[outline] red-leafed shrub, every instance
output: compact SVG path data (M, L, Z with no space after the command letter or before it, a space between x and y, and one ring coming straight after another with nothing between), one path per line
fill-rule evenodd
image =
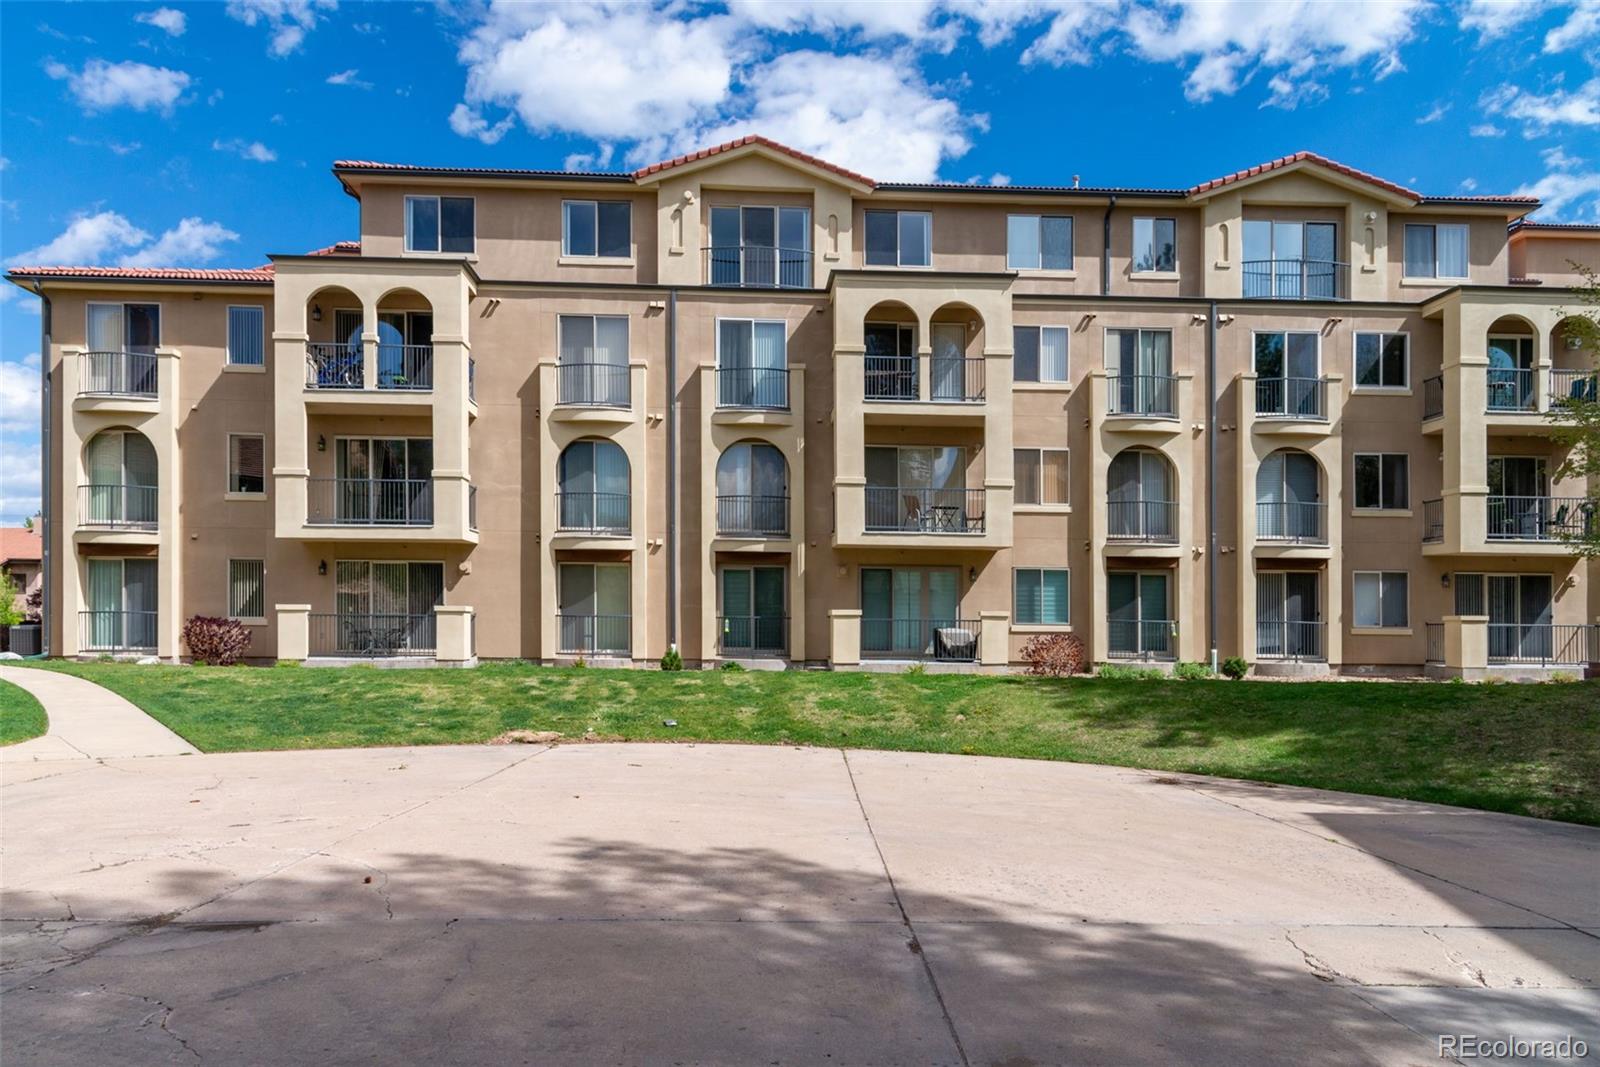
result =
M209 665L232 665L237 663L251 643L251 632L240 621L219 617L193 616L184 624L182 637L194 662Z
M1022 660L1027 664L1027 673L1031 675L1057 677L1075 674L1083 670L1086 660L1083 642L1075 633L1052 633L1035 636L1028 641L1021 651Z

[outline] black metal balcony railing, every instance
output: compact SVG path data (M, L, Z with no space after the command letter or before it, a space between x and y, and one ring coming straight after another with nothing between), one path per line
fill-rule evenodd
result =
M1257 540L1313 544L1327 544L1327 505L1322 502L1278 501L1257 501Z
M377 348L378 388L383 389L427 391L433 388L433 350L431 345L380 343Z
M1315 259L1269 259L1242 261L1242 296L1248 299L1281 299L1342 300L1348 298L1349 265L1343 262Z
M153 530L158 529L158 487L122 484L87 484L78 486L79 526L99 528Z
M787 495L718 495L716 499L717 509L717 531L719 535L734 536L785 536L788 531L789 499Z
M1511 368L1491 367L1486 369L1486 409L1493 412L1531 412L1537 410L1537 399L1535 389L1535 372L1530 368Z
M557 403L563 405L599 406L626 409L631 406L630 368L624 363L580 361L557 363Z
M79 394L86 396L119 396L143 398L155 398L158 393L157 357L153 353L122 351L91 351L81 353Z
M788 652L788 616L718 616L719 648L726 655L782 655Z
M79 612L80 632L80 652L153 652L157 647L157 611L85 610Z
M478 531L478 513L477 509L478 493L477 485L468 484L468 528L473 531Z
M1325 421L1328 416L1328 378L1313 378L1288 377L1284 378L1257 378L1255 413L1259 418L1299 419Z
M864 358L864 399L871 401L891 401L920 402L924 400L921 380L920 359L928 359L928 384L926 401L934 403L982 403L986 398L986 360L982 357L933 356L885 356L869 355Z
M307 480L307 524L314 525L354 526L431 526L434 520L434 492L431 478L378 479L361 478L312 478Z
M789 368L771 367L719 367L714 371L717 388L716 403L717 408L785 411L789 409Z
M312 613L308 616L309 655L313 657L360 657L364 658L429 657L435 655L437 644L437 622L434 613L418 614L354 612Z
M1108 656L1119 659L1170 660L1175 658L1177 653L1177 622L1173 620L1148 620L1108 619Z
M1114 415L1158 416L1171 418L1176 416L1177 377L1172 375L1134 374L1123 374L1107 377L1108 413Z
M1428 543L1435 543L1442 542L1444 537L1444 516L1442 499L1423 500L1423 542Z
M1561 497L1492 495L1486 498L1487 536L1490 540L1555 541L1581 537L1596 530L1597 516L1594 502L1584 497Z
M943 534L963 534L982 533L985 528L985 491L981 489L886 486L865 486L865 530L873 532L895 531Z
M312 389L361 389L364 385L363 351L361 347L339 342L306 342L307 379L306 387Z
M1549 399L1552 409L1566 402L1594 402L1600 399L1600 374L1592 369L1554 368L1550 370Z
M1423 380L1423 417L1424 421L1440 417L1444 414L1444 393L1443 376L1439 375L1430 377Z
M1490 622L1488 626L1487 642L1488 662L1492 664L1515 664L1580 667L1600 661L1600 625L1584 624L1501 624Z
M561 612L557 614L558 651L563 654L589 655L602 654L628 655L631 651L631 615L580 614Z
M1321 621L1257 621L1257 656L1266 659L1319 662L1326 660L1326 623Z
M1110 541L1161 544L1176 544L1178 537L1178 505L1176 501L1140 499L1107 500L1107 537Z
M575 532L609 536L627 536L631 531L631 496L625 493L578 491L557 492L557 530L564 532Z
M1445 657L1444 624L1440 623L1425 623L1425 663L1443 664Z
M730 245L726 246L708 246L703 249L707 265L707 280L710 285L756 288L807 288L811 285L812 252L808 249L796 249L754 245Z
M896 658L930 659L935 661L972 662L977 660L981 635L980 620L957 619L863 618L861 622L861 651L865 656Z

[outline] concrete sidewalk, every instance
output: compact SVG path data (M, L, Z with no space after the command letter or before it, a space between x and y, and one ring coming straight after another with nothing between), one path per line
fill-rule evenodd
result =
M1414 803L1094 766L970 757L723 745L576 744L235 754L0 765L4 844L0 1016L6 1066L45 1064L727 1064L1436 1064L1440 1033L1582 1038L1600 1049L1600 830Z
M32 693L45 708L49 722L46 735L0 749L0 763L23 763L77 759L98 759L199 754L196 748L127 700L91 682L53 671L0 666L0 678Z

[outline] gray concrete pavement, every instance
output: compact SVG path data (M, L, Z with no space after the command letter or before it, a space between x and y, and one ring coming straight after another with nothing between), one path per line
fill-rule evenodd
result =
M964 757L736 746L622 744L367 750L36 762L0 765L1 1061L29 1064L489 1064L1438 1064L1438 1032L1578 1033L1600 1058L1600 831L1411 803L1101 767Z
M14 684L32 693L46 708L49 722L46 735L0 749L0 764L149 756L196 755L198 750L133 704L95 684L70 676L42 670L0 666L0 680Z

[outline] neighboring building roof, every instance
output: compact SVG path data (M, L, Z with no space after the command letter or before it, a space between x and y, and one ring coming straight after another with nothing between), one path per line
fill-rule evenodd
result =
M590 172L544 169L471 167L453 166L449 167L357 160L338 160L333 163L333 173L377 173L392 172L442 177L481 177L565 179L592 179L610 181L633 181L634 175L630 172L616 172L594 171Z
M5 564L13 561L39 563L43 558L43 549L42 538L37 532L20 528L0 528L0 564Z
M361 251L361 241L340 241L331 245L309 251L304 255L313 256L352 255L359 255ZM270 269L270 263L266 269Z
M13 278L59 278L143 281L164 281L251 284L272 284L274 272L268 267L242 269L146 268L87 266L19 266L8 269L7 276Z
M1511 224L1510 233L1516 234L1526 231L1548 233L1552 235L1565 234L1590 235L1600 236L1600 224L1562 223L1551 223L1532 221L1523 219Z
M652 164L634 171L632 177L637 181L668 170L749 146L760 146L792 158L808 165L837 175L855 183L874 188L878 183L866 176L820 158L797 150L760 135L748 135L725 143L678 156L672 159Z
M1513 195L1465 195L1429 196L1310 151L1300 151L1295 153L1198 184L1188 190L1188 196L1197 196L1282 169L1303 164L1312 164L1351 179L1383 190L1393 195L1419 203L1442 204L1485 204L1538 205L1538 197Z

